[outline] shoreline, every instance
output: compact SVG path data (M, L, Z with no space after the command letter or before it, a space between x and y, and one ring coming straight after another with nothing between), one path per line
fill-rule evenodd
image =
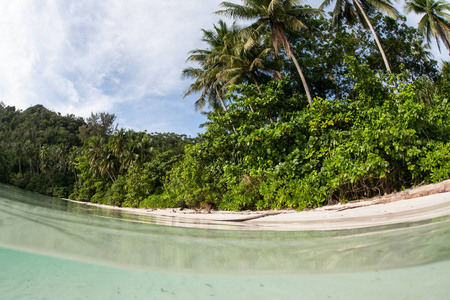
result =
M209 213L204 210L184 209L177 208L155 209L120 207L66 199L64 200L81 204L151 217L150 223L161 225L207 229L267 230L272 231L313 231L353 229L424 221L446 216L450 216L450 179L439 183L416 187L400 192L368 199L355 200L342 204L329 205L314 209L298 211L292 209L282 210L243 211L236 212L232 211L219 211L213 210Z

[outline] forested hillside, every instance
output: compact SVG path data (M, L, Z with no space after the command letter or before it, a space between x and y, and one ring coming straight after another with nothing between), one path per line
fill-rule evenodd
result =
M81 118L72 115L64 116L48 110L39 104L24 111L16 110L15 107L6 106L1 103L0 108L0 150L1 155L0 159L1 181L9 182L22 188L26 188L44 193L62 196L66 196L74 180L71 174L72 149L81 146L82 142L78 136L80 127L85 125L85 121Z
M104 195L111 187L116 188L119 184L113 185L116 181L123 182L128 171L138 169L144 171L153 167L152 187L146 186L153 193L161 189L165 178L165 173L172 163L178 159L183 152L184 145L194 142L185 136L172 133L157 133L135 132L131 130L118 129L114 127L115 115L105 113L93 114L85 120L73 115L63 116L47 109L40 104L21 111L0 102L0 180L35 192L61 197L71 197L79 200L109 203L114 200L105 200ZM116 199L113 203L121 205L120 201Z

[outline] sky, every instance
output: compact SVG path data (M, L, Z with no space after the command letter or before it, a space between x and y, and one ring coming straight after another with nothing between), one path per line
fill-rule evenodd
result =
M201 28L210 29L221 17L214 14L222 0L81 0L74 1L60 0L24 0L16 1L0 0L0 99L3 103L23 110L33 105L40 104L51 110L65 114L87 117L93 112L115 113L119 127L148 132L173 132L194 137L205 130L198 127L206 121L206 117L195 110L193 105L198 95L182 98L191 81L181 78L181 71L187 67L186 61L189 50L206 47L201 40ZM419 17L408 15L409 24L416 27ZM434 46L435 59L449 59L448 55L440 55ZM320 2L311 0L307 4L317 8Z

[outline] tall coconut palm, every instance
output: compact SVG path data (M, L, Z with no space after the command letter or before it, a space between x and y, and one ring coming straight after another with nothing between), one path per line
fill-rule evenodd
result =
M222 97L223 92L222 90L223 84L218 75L224 69L225 64L221 59L222 55L229 52L231 48L232 36L236 34L239 30L234 23L230 28L224 21L220 20L218 26L214 25L214 30L206 30L202 29L204 35L203 39L208 45L209 49L197 49L189 52L192 54L188 57L187 61L195 62L199 64L199 68L187 68L183 70L183 77L195 79L195 82L191 84L184 96L185 97L193 93L201 92L201 96L195 103L196 109L202 110L207 103L215 110L219 109L220 105L225 112L227 109Z
M198 68L188 67L183 70L182 75L185 78L195 78L195 82L191 84L186 92L182 97L186 97L194 93L201 93L199 97L194 104L196 110L201 111L208 105L215 111L222 109L226 112L227 108L223 99L222 86L220 82L217 78L217 74L220 70L212 67L208 68Z
M139 162L141 166L145 163L151 160L151 158L154 158L157 154L154 148L154 143L153 139L150 135L145 133L138 141L137 148L139 152Z
M384 51L379 40L378 36L375 31L366 12L367 9L374 9L388 14L395 19L399 16L399 12L394 8L390 0L335 0L335 4L332 15L332 23L337 27L343 20L349 24L354 24L357 22L361 23L364 27L369 28L372 34L382 56L386 68L388 72L391 72L390 66ZM320 7L321 9L330 6L334 0L324 0Z
M221 56L220 60L225 63L225 69L216 75L224 82L225 87L232 84L237 84L245 82L249 84L252 83L256 85L259 90L259 83L264 83L270 80L273 73L277 77L282 77L276 70L275 62L269 59L272 49L261 42L246 50L237 42L235 46L230 53L226 53Z
M242 83L255 84L260 94L262 93L259 86L260 83L265 83L271 80L272 77L277 78L281 78L281 74L275 70L277 66L277 62L273 60L272 49L265 44L262 40L258 41L249 49L245 49L244 42L237 34L235 43L230 55L226 53L221 57L221 61L225 62L225 69L217 75L224 83L225 88L230 85ZM250 110L254 113L255 109L249 104ZM273 123L273 119L269 118L272 123Z
M439 39L442 41L446 48L450 51L450 15L445 11L450 11L450 4L440 0L411 0L406 2L405 9L407 13L413 12L420 15L424 15L418 24L418 30L425 36L428 43L429 44L433 36L435 38L440 52L440 46Z
M108 147L108 144L102 146L101 154L98 158L96 162L96 166L93 166L95 167L90 169L95 170L102 176L108 175L109 179L113 182L115 182L117 178L116 173L117 165L117 161L114 155L113 155Z
M280 45L284 50L286 56L291 59L296 67L300 77L311 108L312 108L312 98L306 80L298 62L291 50L290 44L287 38L287 32L290 30L300 30L306 26L300 21L300 17L306 15L319 12L319 10L307 7L303 7L297 6L302 0L243 0L244 5L227 2L222 2L221 5L224 9L216 12L216 13L240 19L251 20L256 21L243 31L247 36L246 48L252 47L257 39L261 36L268 33L270 36L275 55L279 55Z
M107 173L112 181L114 181L113 177L106 171L109 171L111 166L110 163L111 161L110 156L106 148L105 143L103 137L98 136L94 136L89 138L85 142L85 149L84 154L90 167L90 171L92 172L93 176L102 176Z

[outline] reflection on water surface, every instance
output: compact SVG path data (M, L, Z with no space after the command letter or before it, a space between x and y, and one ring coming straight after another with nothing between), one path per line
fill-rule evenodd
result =
M0 294L9 295L9 299L27 298L26 292L37 293L47 299L57 299L58 291L63 289L75 298L83 299L89 294L92 299L118 299L126 293L125 299L149 299L145 295L177 299L220 296L232 291L246 299L261 299L285 295L284 298L299 294L298 285L308 288L303 293L317 299L332 295L346 299L359 295L367 300L366 293L377 286L377 293L387 293L408 287L409 299L420 299L418 292L420 285L434 288L435 299L450 291L445 279L450 277L450 217L419 222L354 230L297 232L196 229L155 225L156 218L73 203L39 195L0 184Z

